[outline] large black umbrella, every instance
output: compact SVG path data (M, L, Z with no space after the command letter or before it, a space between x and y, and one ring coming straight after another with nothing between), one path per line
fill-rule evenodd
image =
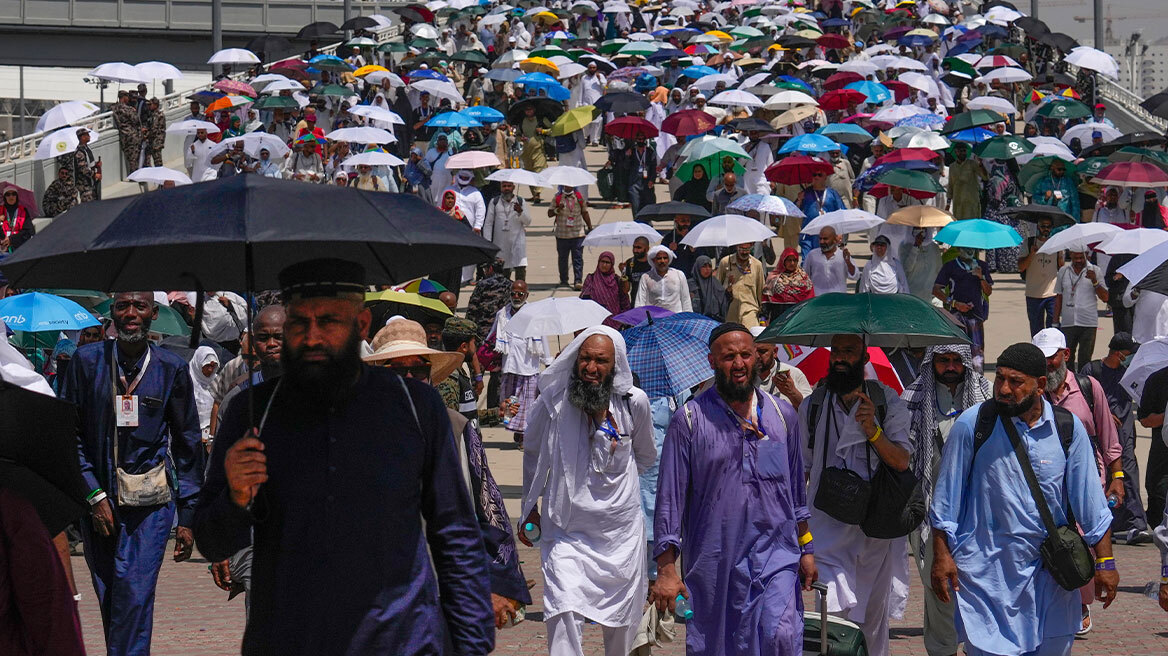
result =
M800 36L793 34L789 34L781 37L777 43L784 48L789 49L799 49L817 46L816 41Z
M341 24L340 31L355 31L380 27L378 21L368 16L357 16L348 20Z
M771 133L776 131L770 123L761 119L754 117L748 117L730 121L728 125L731 129L741 132L747 132L754 131Z
M1141 107L1151 112L1159 107L1168 103L1168 90L1154 94L1140 103L1140 107Z
M1040 35L1050 33L1050 28L1042 21L1037 18L1030 16L1025 16L1015 21L1014 25L1032 37L1036 37Z
M553 121L565 112L562 104L545 97L529 97L514 104L507 110L507 120L512 125L517 125L524 119L527 107L534 107L536 116Z
M433 23L435 19L433 12L422 4L412 4L404 7L395 7L390 10L400 15L404 19L416 23Z
M1078 223L1074 217L1054 206L1035 204L1005 209L1003 213L1018 219L1036 223L1043 218L1053 220L1053 227L1068 226Z
M678 215L686 215L698 218L706 218L710 217L710 212L703 207L698 205L679 201L667 201L646 206L637 213L636 218L645 219L671 220Z
M278 288L277 273L291 264L320 257L335 257L359 263L365 268L369 284L395 284L416 278L436 270L489 261L498 248L415 196L365 191L248 175L242 175L131 196L80 204L64 214L11 255L0 266L13 287L84 287L104 290L191 289L194 284L206 289L257 290Z
M1065 53L1068 53L1080 44L1072 37L1064 33L1047 33L1037 37L1036 40L1040 43L1054 47Z
M77 414L75 406L54 397L27 390L0 380L0 478L5 486L15 491L32 503L51 535L56 535L85 511L88 490L81 473L76 443Z
M1163 145L1168 141L1162 134L1148 131L1136 131L1138 132L1126 133L1116 138L1109 143L1115 144L1121 147L1130 146L1151 147Z
M282 36L277 35L265 34L253 38L246 45L246 49L256 53L264 53L266 59L271 60L276 56L294 50L294 47L290 40Z
M650 106L650 102L644 95L632 92L621 91L604 94L594 104L600 111L611 112L615 114L627 114L644 111Z
M328 36L335 34L341 29L338 26L330 22L324 21L318 21L304 26L298 31L297 38L306 39L311 39Z

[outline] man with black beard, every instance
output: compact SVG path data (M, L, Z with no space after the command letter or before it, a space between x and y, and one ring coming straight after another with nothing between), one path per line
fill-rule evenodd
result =
M1027 478L1031 475L1056 525L1078 526L1084 539L1095 551L1093 595L1107 606L1115 599L1119 579L1110 541L1111 514L1103 493L1088 436L1082 422L1042 398L1048 383L1048 365L1042 350L1028 342L1009 346L997 359L992 399L970 408L957 418L945 444L929 514L935 556L931 573L931 587L942 603L956 598L958 638L969 656L996 654L1069 654L1080 626L1080 590L1065 590L1054 579L1039 550L1049 535ZM1018 458L1025 453L1028 469Z
M800 405L799 414L809 438L802 458L809 475L808 498L815 499L826 468L847 469L869 481L881 462L898 472L909 469L913 446L909 435L910 413L895 391L878 381L864 379L869 358L864 339L859 335L843 334L832 337L829 370L822 384ZM894 581L899 581L898 590L907 590L908 581L905 538L887 539L870 538L856 525L842 522L818 507L811 507L809 524L816 541L816 561L823 581L828 584L828 611L861 626L870 654L888 654L889 611L899 600L892 600Z
M755 341L756 352L754 386L774 396L781 396L797 409L801 404L803 399L811 395L812 389L804 373L800 370L778 359L778 348L776 344L764 343ZM761 325L749 328L751 336L757 339L764 329Z
M225 411L196 515L195 536L202 555L215 564L254 542L251 609L241 651L245 654L489 653L495 645L487 558L471 500L462 479L448 416L437 393L428 385L360 362L360 343L370 324L370 312L364 308L364 272L358 264L323 258L290 266L279 275L287 311L281 355L284 374L254 387L254 417L246 394L236 398Z
M200 424L193 393L193 383L185 360L150 343L147 336L158 311L152 292L124 292L114 295L110 313L118 338L80 346L68 367L64 398L78 406L78 443L81 469L89 494L90 514L81 520L85 556L100 605L108 654L115 655L149 653L155 590L169 535L177 513L175 562L189 559L193 546L192 526L204 463Z
M588 329L574 339L538 379L539 396L530 412L524 448L524 493L517 536L527 547L540 540L544 590L543 608L550 656L582 655L582 629L586 618L602 626L606 656L624 656L630 652L641 618L647 592L646 541L638 475L657 460L649 399L634 383L622 335L605 325Z

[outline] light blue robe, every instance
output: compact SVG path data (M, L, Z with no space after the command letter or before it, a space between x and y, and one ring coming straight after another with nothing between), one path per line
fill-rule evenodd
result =
M978 451L970 473L974 430L980 404L967 409L959 416L946 442L930 512L930 525L946 534L959 574L957 626L960 638L979 651L1004 656L1015 656L1037 650L1045 643L1061 643L1080 626L1080 592L1063 590L1043 568L1038 550L1047 533L1001 421ZM1112 520L1099 480L1092 448L1082 423L1075 418L1073 439L1068 456L1064 456L1050 404L1044 400L1041 422L1031 428L1019 419L1015 422L1056 525L1066 523L1065 505L1068 499L1089 546L1104 538Z

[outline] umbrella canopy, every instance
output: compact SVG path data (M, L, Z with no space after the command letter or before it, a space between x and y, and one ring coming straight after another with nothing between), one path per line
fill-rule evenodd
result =
M1160 336L1141 344L1131 361L1120 382L1121 386L1129 393L1137 404L1141 401L1146 382L1152 375L1168 365L1168 337Z
M183 79L183 74L176 67L169 63L158 61L146 61L134 65L134 68L143 76L150 80L168 80Z
M422 308L435 315L452 316L451 310L441 301L436 298L422 296L419 291L446 291L445 287L425 279L412 281L402 290L386 290L365 293L365 303L382 301L416 306Z
M513 125L519 125L525 117L527 108L531 107L535 108L535 115L553 121L565 112L561 103L542 97L530 97L515 103L507 110L507 119Z
M101 64L90 71L89 75L105 80L122 83L142 83L150 81L145 75L133 66L124 62L111 62Z
M301 39L311 39L333 35L337 33L340 29L337 25L327 21L317 21L304 26L299 30L296 36Z
M1142 162L1117 162L1102 169L1091 181L1097 184L1125 187L1138 187L1143 188L1168 186L1168 174L1162 169L1154 165Z
M804 155L793 155L784 158L768 167L764 173L767 180L791 185L803 185L810 184L815 174L820 173L831 175L835 169L831 163L821 158Z
M13 296L0 300L0 318L11 330L23 332L37 332L71 330L78 330L88 327L101 325L90 312L75 302L65 298L39 292L31 292Z
M1034 151L1035 147L1029 140L1013 135L1002 135L993 137L974 146L974 152L978 157L996 159L1012 159L1024 154L1028 154Z
M630 366L638 379L638 386L652 398L677 395L712 377L713 373L708 360L708 343L710 335L719 322L699 314L686 312L659 319L650 318L624 332Z
M639 211L635 218L642 219L672 220L676 215L686 215L699 218L706 218L710 216L709 211L699 205L678 201L667 201L646 206Z
M844 209L822 214L811 221L800 230L800 234L818 235L820 230L826 227L831 227L840 235L856 232L862 232L878 226L886 221L883 218L859 209Z
M553 297L525 304L508 322L508 328L512 335L518 337L540 337L567 334L599 325L612 314L608 310L593 300L570 297L564 298Z
M555 166L544 169L541 174L550 186L568 186L573 187L588 186L596 183L597 179L594 175L582 168L570 166Z
M99 133L91 129L83 128L66 127L55 131L43 137L37 148L34 159L40 160L53 158L70 153L75 152L79 142L76 132L80 129L86 129L90 137L90 143L96 142L99 137Z
M612 112L616 114L628 114L646 110L650 105L650 101L644 95L631 92L618 91L607 93L599 98L594 105L600 110Z
M151 323L149 332L165 336L188 336L192 333L190 327L178 311L168 305L157 304L158 316ZM107 319L111 317L112 299L108 299L94 306L94 311Z
M1125 230L1111 234L1096 246L1096 250L1110 255L1127 254L1140 255L1163 243L1168 241L1168 231L1160 229L1138 228L1130 230Z
M624 116L613 120L606 125L604 130L606 134L617 136L623 139L632 140L643 137L654 137L658 136L658 130L654 125L644 118L635 116Z
M772 216L792 217L801 219L805 218L803 211L789 199L781 196L758 194L747 194L737 199L728 205L726 209L742 212L755 211Z
M260 63L258 56L250 50L238 48L228 48L216 52L207 61L208 64L251 64Z
M1045 254L1056 254L1066 250L1077 252L1087 252L1092 245L1102 241L1113 233L1123 231L1118 225L1093 222L1073 225L1055 234L1040 247L1038 252Z
M255 89L250 85L240 81L231 79L224 79L216 82L211 87L229 93L240 94L253 97L257 95Z
M1084 103L1072 99L1060 98L1046 103L1040 107L1036 113L1037 116L1052 119L1063 119L1084 118L1092 115L1092 111Z
M206 289L278 289L278 273L291 264L327 255L362 264L368 284L391 284L420 277L440 266L444 268L489 261L499 249L417 197L244 175L130 196L81 204L59 217L0 265L13 287L81 287L105 290L190 289L198 282ZM204 210L215 206L213 216Z
M482 105L478 105L461 110L459 113L473 118L483 123L492 123L504 121L505 116L502 112L489 106Z
M36 126L36 131L49 131L70 125L94 114L99 111L98 105L86 101L75 100L64 102L54 106L45 112L38 120Z
M854 89L846 88L840 88L823 94L818 101L819 107L825 110L844 110L853 105L868 102L868 96L862 92Z
M810 385L814 386L827 375L830 364L830 349L826 347L804 347L793 345L779 351L780 360L797 368L804 373ZM903 391L903 385L895 369L882 349L878 347L868 347L869 361L865 367L865 376L870 379L874 378L887 385L899 394Z
M617 222L601 224L588 233L582 244L586 247L614 246L631 247L636 239L643 237L649 240L650 244L655 244L660 242L662 238L661 234L648 225L634 221L621 221Z
M877 178L880 183L890 186L899 187L904 189L932 193L939 193L945 190L934 177L925 171L901 169L891 169Z
M841 149L840 145L829 137L818 134L804 134L790 139L779 149L778 153L782 154L798 152L806 152L821 153L833 151Z
M326 139L333 141L340 141L364 144L384 144L396 142L396 137L390 132L383 129L366 126L336 129L326 135Z
M729 247L745 243L752 243L770 239L776 235L773 231L755 219L740 215L723 214L703 220L691 230L681 243L694 248L705 247Z
M182 172L165 167L144 167L136 170L127 176L127 180L134 182L149 183L160 185L168 181L174 182L177 185L191 184L192 182L188 175Z
M972 128L984 126L1005 121L1005 117L995 111L982 109L984 110L973 110L961 113L954 116L948 121L940 132L944 135Z
M569 110L557 118L550 129L551 136L562 136L576 132L581 130L592 122L598 113L596 107L592 105L583 105Z
M424 124L429 127L454 128L460 128L482 127L482 123L479 120L467 115L453 111L447 111L431 118Z
M670 115L662 122L661 131L680 137L684 137L704 134L714 128L717 124L716 119L711 115L703 111L694 109L680 111Z
M943 228L954 220L953 216L945 210L925 205L911 205L899 209L890 214L886 222L892 225L903 225L918 228Z
M619 323L630 326L638 325L650 319L656 320L662 318L673 316L675 313L669 310L653 305L646 305L633 308L612 316L611 319Z
M867 345L887 348L916 348L944 344L969 344L968 337L948 317L928 302L910 294L860 294L830 293L815 297L796 305L764 330L756 341L771 343L797 344L808 346L830 346L832 337L837 334L864 335Z
M392 154L376 150L356 154L341 162L344 167L365 165L372 166L397 166L404 165L404 161Z
M1070 215L1055 206L1036 204L1030 204L1023 206L1003 209L1003 213L1016 219L1029 221L1035 223L1044 218L1052 220L1054 227L1062 227L1074 225L1078 222Z
M523 169L513 169L501 169L494 172L485 178L489 181L510 182L514 184L520 184L535 187L553 187L543 175Z
M983 250L1012 247L1019 245L1023 238L1013 227L997 222L984 219L965 219L958 221L953 221L940 230L934 239L940 242L949 244L953 246Z
M18 186L8 181L0 181L0 198L10 190L15 190L18 197L18 204L24 206L29 214L29 217L35 217L40 215L39 208L35 194L33 191Z
M500 166L501 163L497 156L491 151L475 151L466 151L450 156L446 163L446 168L450 170L479 168Z

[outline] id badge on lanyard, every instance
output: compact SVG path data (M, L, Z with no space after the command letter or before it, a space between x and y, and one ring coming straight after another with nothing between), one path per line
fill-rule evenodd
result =
M137 427L139 423L139 397L133 393L141 381L150 363L150 352L148 347L143 364L138 373L132 381L127 382L126 378L119 373L117 365L116 346L114 352L114 361L111 374L116 374L126 392L119 394L111 377L111 384L113 388L114 414L117 427Z

